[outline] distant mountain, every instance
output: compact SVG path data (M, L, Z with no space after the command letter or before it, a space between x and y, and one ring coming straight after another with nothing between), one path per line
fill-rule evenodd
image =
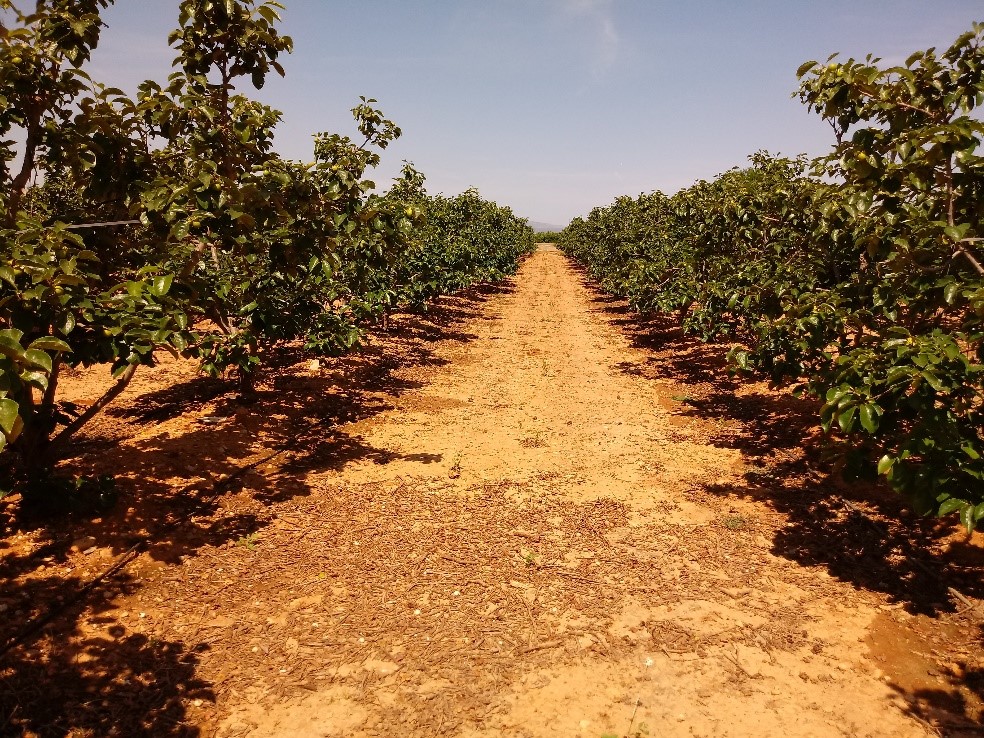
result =
M529 224L536 233L547 232L558 232L563 230L564 226L557 225L533 221L529 221Z

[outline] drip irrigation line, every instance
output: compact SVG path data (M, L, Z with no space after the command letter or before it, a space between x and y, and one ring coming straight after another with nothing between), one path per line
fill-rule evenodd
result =
M114 563L90 580L66 599L46 612L33 618L17 633L0 646L0 659L4 658L11 650L24 643L46 626L82 600L108 578L122 570L137 557L153 538L160 537L148 534L130 546ZM214 483L211 493L194 506L167 526L173 529L190 520L200 509L202 505L213 500L228 489L231 483L259 465L266 463L292 448L300 439L296 433L292 439L276 447L275 452L239 468L224 478Z
M63 228L66 230L108 227L113 226L139 224L141 220L122 220L120 221L97 222L95 223L67 225Z
M63 226L63 230L76 230L92 228L112 227L115 226L140 224L143 221L139 220L125 220L75 224ZM17 235L30 232L25 229L14 232Z
M115 563L91 580L71 595L68 599L46 613L38 616L28 622L21 630L0 647L0 658L4 657L10 650L24 642L61 614L81 600L104 580L124 567L138 555L142 547L148 542L149 538L144 538L130 547Z

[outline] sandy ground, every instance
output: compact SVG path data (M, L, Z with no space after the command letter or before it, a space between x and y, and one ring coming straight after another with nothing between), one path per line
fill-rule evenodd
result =
M365 366L302 363L280 379L278 398L252 410L225 404L214 385L176 364L146 379L197 382L197 424L167 411L167 398L136 389L130 414L107 419L93 434L89 464L98 469L110 441L128 457L126 488L152 502L149 512L130 506L128 523L103 530L96 521L89 558L106 564L126 548L128 533L151 530L177 488L192 497L249 463L236 488L190 521L194 528L182 550L156 538L125 581L32 653L46 655L51 681L71 669L96 685L89 704L65 691L70 716L39 735L204 735L228 738L343 736L914 736L973 733L977 713L964 683L980 644L977 612L938 622L939 608L953 609L936 590L906 599L900 568L869 569L861 551L846 565L814 540L777 491L825 484L798 470L805 430L792 399L734 382L697 347L691 355L646 346L625 329L625 310L593 293L564 256L548 245L525 263L511 288L488 295L428 339L412 360L365 379ZM858 507L846 502L828 518L865 542L889 524L857 521ZM129 664L103 663L100 682L84 669L115 646ZM26 687L8 672L13 698L30 717ZM96 571L75 552L48 565ZM58 638L77 645L70 658L51 655Z

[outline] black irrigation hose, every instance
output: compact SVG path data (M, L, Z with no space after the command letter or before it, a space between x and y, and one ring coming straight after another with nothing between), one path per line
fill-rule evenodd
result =
M24 643L47 625L83 599L109 577L121 570L136 558L144 547L149 544L153 536L147 535L135 543L121 555L119 559L76 591L65 600L46 612L33 618L16 634L8 639L0 648L0 659L4 658L11 650ZM292 440L280 446L276 452L244 466L215 483L209 496L200 501L200 504L211 501L228 489L231 483L252 469L277 457L295 445L298 438L296 434ZM176 527L188 521L198 511L193 508L175 520L169 527Z
M121 220L119 221L98 222L92 223L68 225L63 228L66 230L71 230L108 227L114 226L139 224L143 221L137 220Z
M82 599L105 579L123 568L138 555L143 546L148 542L150 538L144 538L129 548L114 564L91 580L73 594L69 598L47 612L30 620L23 629L0 647L0 660L4 657L9 651L21 644Z

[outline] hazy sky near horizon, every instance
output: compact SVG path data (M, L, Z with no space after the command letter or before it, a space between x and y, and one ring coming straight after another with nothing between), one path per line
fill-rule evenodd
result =
M383 153L383 163L373 177L384 189L407 159L426 175L428 191L454 194L469 187L533 220L560 225L620 196L662 189L666 194L744 163L748 155L761 149L788 155L825 153L833 141L829 126L790 95L798 88L794 72L802 62L839 52L846 57L871 53L898 64L914 50L946 46L984 16L981 0L411 0L281 0L285 7L281 30L294 38L295 52L285 60L286 78L272 77L263 91L241 90L284 112L276 149L289 158L310 160L313 133L324 130L356 135L350 112L360 95L376 98L385 114L403 128L403 137ZM174 54L165 41L177 18L178 0L118 0L103 16L108 26L88 71L98 81L134 92L140 80L165 80Z

